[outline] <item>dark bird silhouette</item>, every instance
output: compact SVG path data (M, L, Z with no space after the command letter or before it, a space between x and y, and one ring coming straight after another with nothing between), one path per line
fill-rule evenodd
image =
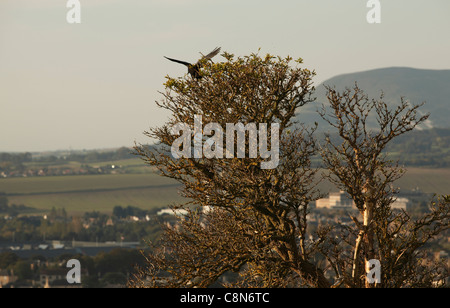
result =
M208 54L204 56L194 64L193 64L183 61L163 56L167 59L171 61L185 65L188 69L188 73L194 78L198 80L202 78L202 77L200 73L200 69L203 65L205 60L209 60L215 56L219 53L221 48L217 47L212 51Z

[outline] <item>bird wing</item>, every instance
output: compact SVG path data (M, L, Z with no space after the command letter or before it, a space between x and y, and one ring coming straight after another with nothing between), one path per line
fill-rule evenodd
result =
M203 59L210 59L217 55L220 51L221 49L220 47L216 47L215 49L208 54L204 56L203 55Z
M174 62L182 64L189 67L192 64L184 61L183 61L171 58L167 58L169 57L163 56L167 59Z

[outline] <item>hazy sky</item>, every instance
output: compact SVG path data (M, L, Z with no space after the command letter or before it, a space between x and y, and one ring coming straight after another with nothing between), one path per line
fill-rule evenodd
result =
M154 101L161 98L157 91L163 90L164 75L181 76L186 73L186 68L166 60L163 55L194 62L200 57L199 52L207 53L217 46L236 55L246 55L261 49L261 54L270 53L282 56L302 57L306 68L317 70L316 84L339 74L391 66L403 66L432 69L450 69L450 0L381 0L381 24L369 24L366 19L367 0L271 0L225 0L81 0L81 24L68 24L66 20L66 0L0 0L0 151L35 151L65 149L89 149L125 146L149 140L141 134L144 130L164 123L167 113L156 107Z

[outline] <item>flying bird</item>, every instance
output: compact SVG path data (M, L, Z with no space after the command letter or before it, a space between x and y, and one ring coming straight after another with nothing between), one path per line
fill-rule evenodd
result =
M221 48L217 47L212 51L206 55L205 55L199 60L194 64L187 62L163 56L167 59L171 61L185 65L188 69L188 73L194 78L198 80L202 78L200 74L200 69L203 65L205 60L209 60L215 56L219 53Z

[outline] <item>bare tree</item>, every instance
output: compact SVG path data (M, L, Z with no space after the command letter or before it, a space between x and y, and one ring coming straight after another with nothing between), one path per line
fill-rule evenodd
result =
M340 282L350 287L372 287L377 285L370 282L367 274L370 270L369 260L379 260L381 264L382 281L378 286L393 287L427 285L440 274L445 274L445 270L432 266L426 267L419 261L420 248L431 239L449 227L449 199L445 198L432 205L430 214L417 221L413 221L405 211L399 213L392 210L391 205L395 200L397 191L392 184L405 172L396 163L389 160L383 151L394 138L409 131L428 118L428 115L418 116L417 111L422 104L411 106L403 97L399 106L393 109L389 108L387 103L383 101L383 95L377 100L369 99L357 85L352 89L347 89L341 93L327 86L328 109L324 106L320 114L338 132L339 140L332 140L328 134L321 150L322 157L328 171L326 175L336 186L350 195L361 215L362 222L356 217L352 217L355 224L354 228L348 228L345 239L353 253L338 255L337 242L325 253L333 265ZM378 128L369 129L370 117L375 117ZM351 256L346 262L343 256ZM352 235L356 237L352 243Z

